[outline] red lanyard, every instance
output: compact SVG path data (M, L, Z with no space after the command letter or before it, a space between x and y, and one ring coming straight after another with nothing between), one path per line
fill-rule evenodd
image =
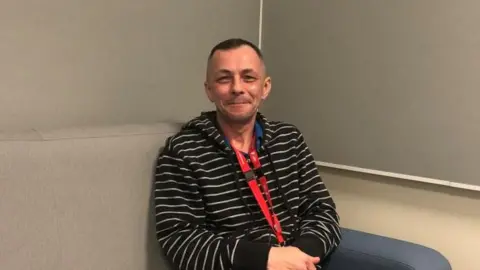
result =
M282 229L279 221L275 213L271 213L264 197L261 192L257 183L257 177L253 170L252 170L245 157L241 152L236 149L232 147L235 152L242 171L247 179L249 186L266 219L274 232L275 232L277 239L280 244L284 244L284 239L282 233ZM261 169L261 166L255 146L255 135L252 139L252 144L249 153L250 158L253 164L255 170ZM266 179L265 175L261 175L259 179L261 185L264 192L267 197L268 202L273 212L273 206Z

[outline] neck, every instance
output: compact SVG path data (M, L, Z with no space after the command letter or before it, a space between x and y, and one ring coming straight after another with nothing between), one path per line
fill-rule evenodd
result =
M226 121L217 113L217 119L218 123L224 134L229 141L232 146L237 149L244 152L248 152L250 148L252 140L252 136L254 128L255 122L255 117L251 117L253 118L244 123L233 123Z

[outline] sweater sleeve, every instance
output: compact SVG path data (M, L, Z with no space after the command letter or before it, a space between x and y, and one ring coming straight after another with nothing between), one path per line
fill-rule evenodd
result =
M206 226L206 213L198 182L190 168L168 144L159 156L156 166L154 189L154 197L156 228L156 237L166 257L177 269L194 270L201 270L206 269L210 270L242 269L265 270L267 263L270 246L263 243L256 243L241 239L221 237Z
M339 243L341 239L341 233L339 223L339 218L335 204L320 176L314 159L307 145L301 132L297 130L298 136L296 148L300 178L300 203L299 207L300 227L300 235L293 244L304 252L312 256L318 256L322 259L326 257Z

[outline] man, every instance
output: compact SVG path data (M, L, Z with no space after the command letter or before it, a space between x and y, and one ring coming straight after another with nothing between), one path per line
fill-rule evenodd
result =
M169 138L157 162L155 186L155 203L157 240L168 258L178 269L199 270L207 269L262 270L281 270L288 269L301 270L321 268L326 256L339 244L340 238L339 220L334 203L320 178L313 158L300 132L295 126L281 122L267 120L265 116L258 112L259 107L271 91L271 79L267 76L262 54L254 44L242 39L230 39L220 43L213 48L208 59L205 86L206 96L216 105L216 110L204 113L186 123L180 132Z

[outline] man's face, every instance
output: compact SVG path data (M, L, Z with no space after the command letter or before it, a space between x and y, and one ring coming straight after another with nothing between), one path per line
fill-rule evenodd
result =
M271 85L270 78L266 77L265 70L263 62L253 49L248 46L242 46L238 48L227 50L220 50L215 52L208 65L207 78L205 85L205 90L210 101L214 103L219 113L227 120L237 123L245 123L252 119L256 114L258 108L264 99L266 99L270 91Z

